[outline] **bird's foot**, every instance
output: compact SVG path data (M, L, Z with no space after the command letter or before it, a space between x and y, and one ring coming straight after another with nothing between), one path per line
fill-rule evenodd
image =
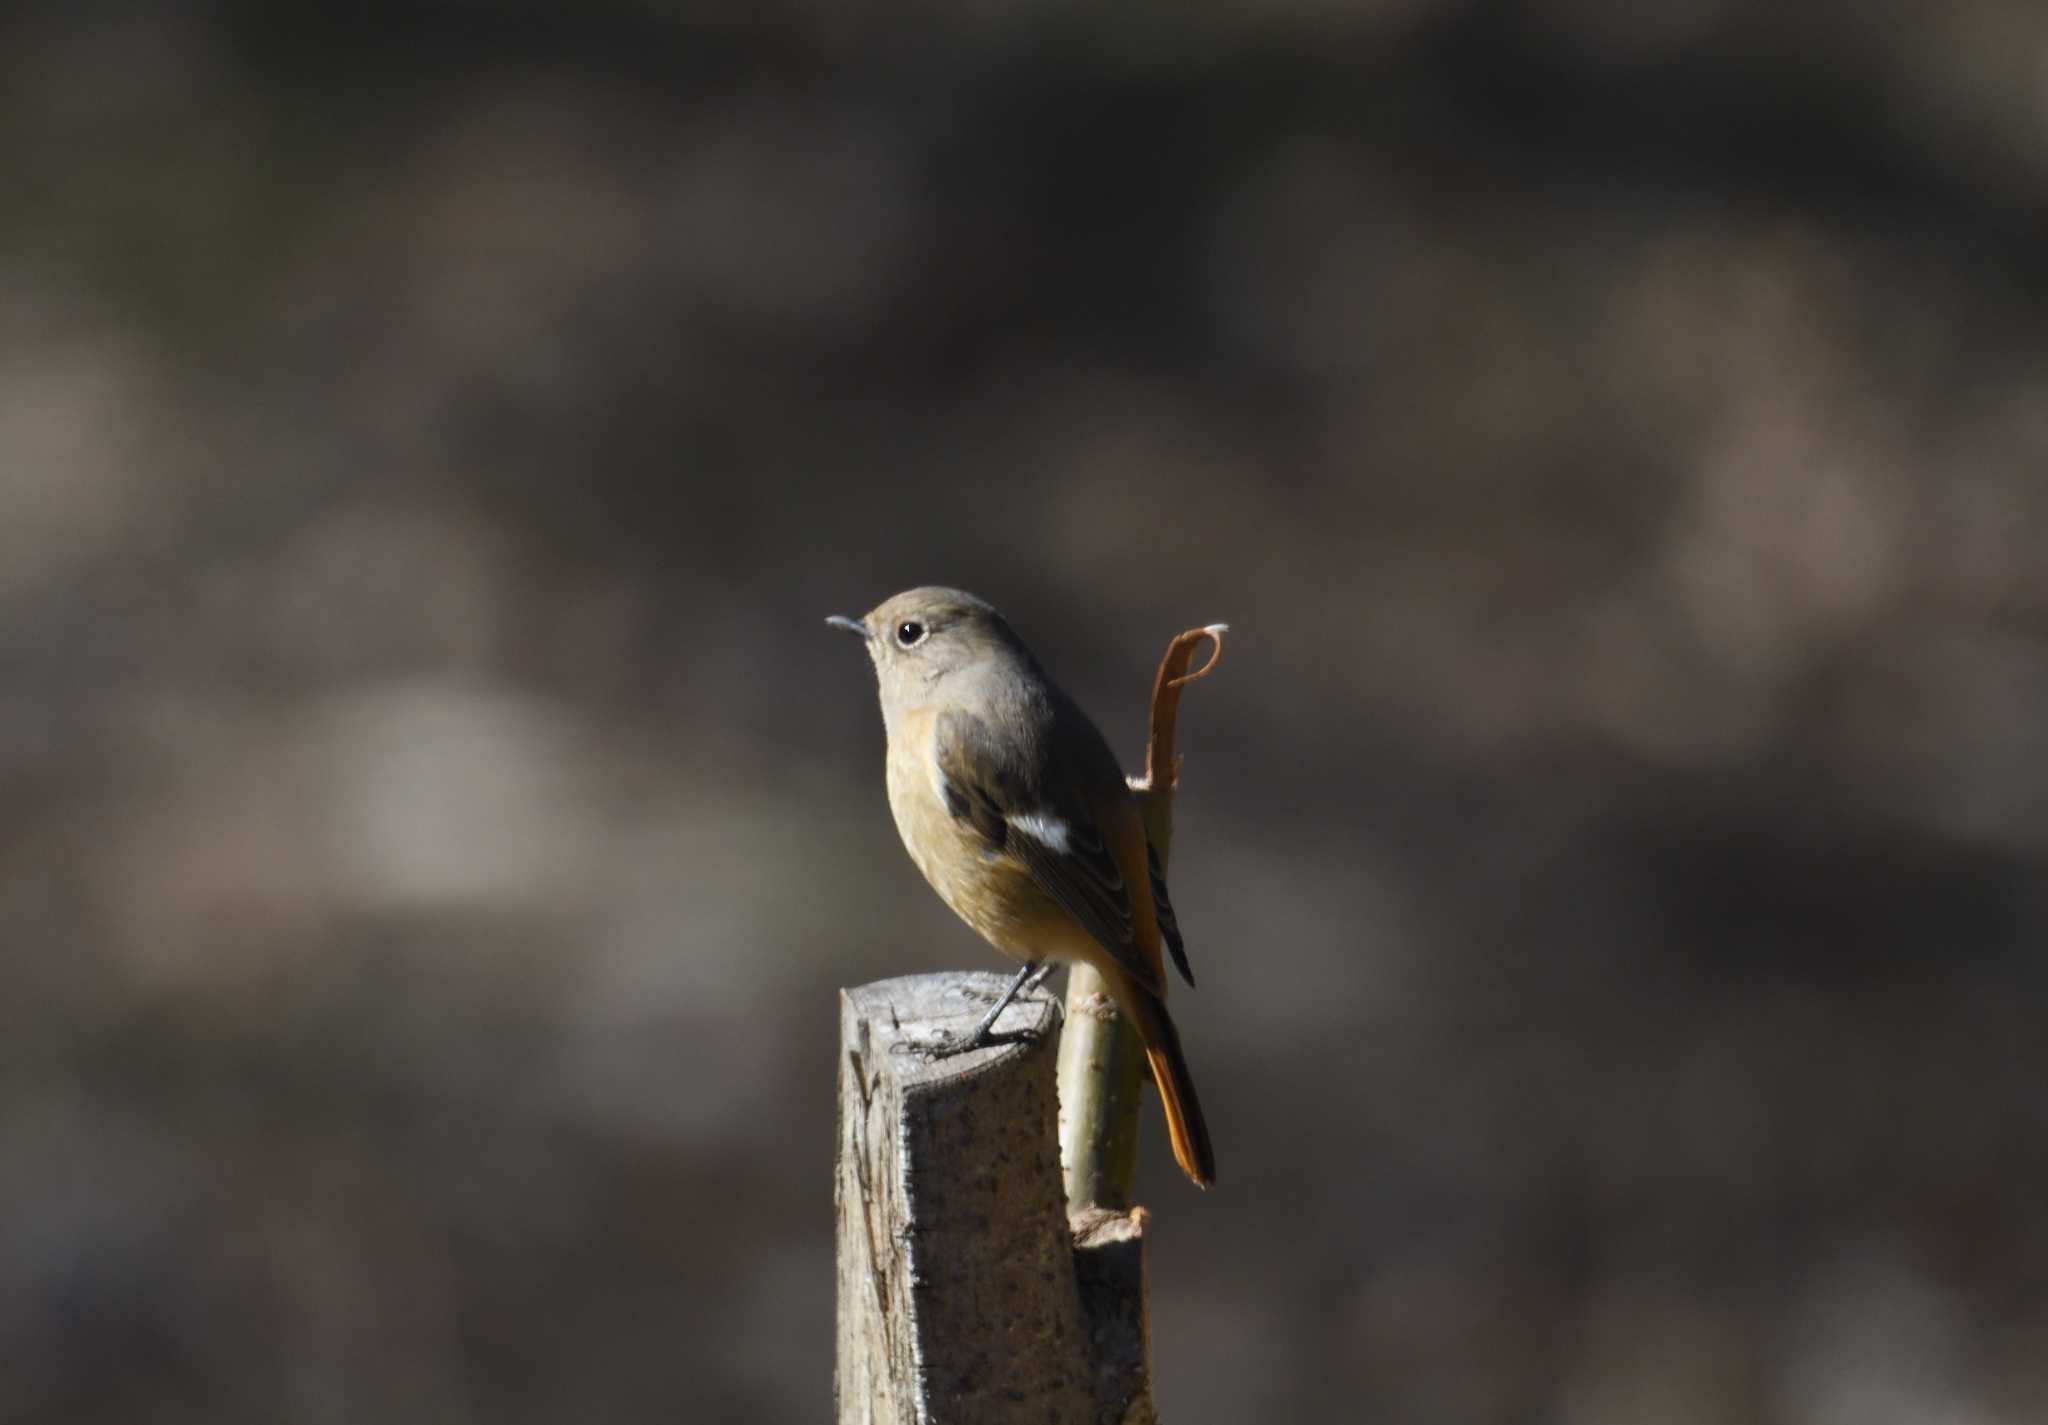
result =
M1036 990L1052 967L1040 964L1025 966L1001 993L991 998L991 1007L972 1029L963 1034L942 1034L923 1042L902 1041L896 1046L897 1052L916 1052L933 1063L995 1044L1036 1041L1038 1035L1029 1029L996 1034L993 1027L1021 990ZM960 991L975 999L987 998L978 991L969 989ZM1063 1019L1065 1006L1055 998L1056 1013Z
M988 1047L1024 1042L1035 1042L1039 1036L1035 1030L1021 1029L997 1032L991 1027L979 1027L963 1033L940 1033L928 1039L898 1041L894 1046L894 1052L919 1055L928 1062L937 1062Z
M970 1032L957 1034L945 1033L924 1041L902 1041L896 1046L900 1052L915 1053L929 1062L937 1062L979 1049L1009 1037L995 1035L990 1032Z

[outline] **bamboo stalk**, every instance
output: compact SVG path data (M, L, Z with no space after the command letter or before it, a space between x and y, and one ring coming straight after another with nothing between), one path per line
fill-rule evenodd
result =
M1115 1006L1098 972L1078 964L1070 972L1058 1062L1061 1154L1069 1212L1095 1207L1124 1211L1131 1206L1139 1135L1139 1107L1146 1070L1142 1046ZM1176 746L1178 706L1183 687L1211 673L1220 661L1226 625L1218 624L1184 632L1170 642L1157 672L1151 701L1144 775L1128 780L1163 870L1167 865L1172 834L1172 814L1180 764ZM1188 671L1194 652L1206 640L1211 646L1210 657L1199 669Z

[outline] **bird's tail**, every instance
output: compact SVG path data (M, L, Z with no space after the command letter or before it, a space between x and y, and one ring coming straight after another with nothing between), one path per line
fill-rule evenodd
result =
M1210 1188L1215 1180L1215 1163L1207 1127L1176 1028L1162 1000L1126 978L1124 1008L1130 1014L1142 1040L1161 1098L1174 1156L1184 1172L1199 1188Z

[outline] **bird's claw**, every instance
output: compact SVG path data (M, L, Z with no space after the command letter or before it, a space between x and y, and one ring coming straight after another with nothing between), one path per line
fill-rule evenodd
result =
M1020 1029L997 1032L991 1029L980 1033L942 1033L926 1040L902 1039L891 1045L892 1052L899 1054L916 1054L930 1064L985 1048L1019 1042L1034 1042L1040 1037L1034 1029Z

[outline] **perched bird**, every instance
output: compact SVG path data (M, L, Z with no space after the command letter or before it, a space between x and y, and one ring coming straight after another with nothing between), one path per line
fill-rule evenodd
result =
M979 598L948 588L926 587L895 595L861 618L834 616L827 622L863 636L876 671L887 742L887 790L894 819L909 856L947 905L1000 952L1025 963L1000 1000L953 1052L980 1044L1017 990L1052 962L1089 964L1099 971L1143 1043L1162 1100L1176 1161L1197 1186L1211 1186L1215 1170L1209 1136L1175 1026L1166 1009L1162 946L1191 986L1193 980L1160 866L1116 757L1093 722L1048 676L998 612Z

